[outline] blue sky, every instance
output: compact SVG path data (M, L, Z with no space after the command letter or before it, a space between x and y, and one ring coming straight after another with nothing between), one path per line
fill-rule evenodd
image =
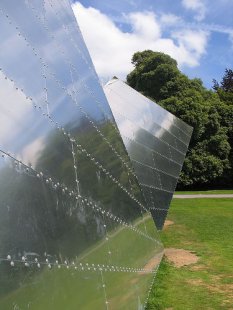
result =
M233 0L227 0L105 0L73 0L73 9L99 76L105 82L115 75L123 79L133 68L130 62L133 53L139 50L150 49L167 53L177 60L180 70L192 78L197 77L202 79L206 87L211 88L213 78L220 80L226 67L233 69Z

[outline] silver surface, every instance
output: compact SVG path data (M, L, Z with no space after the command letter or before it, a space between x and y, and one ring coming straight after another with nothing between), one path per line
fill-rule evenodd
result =
M150 210L158 229L162 229L177 182L188 147L192 132L192 128L179 119L126 84L118 79L113 79L104 86L104 90L126 148L129 155L146 201L147 210Z
M0 4L0 69L0 271L0 310L45 309L137 309L145 305L148 290L156 272L163 250L158 234L148 210L132 165L114 120L112 113L102 89L68 1L62 0L25 0L15 1L2 0Z

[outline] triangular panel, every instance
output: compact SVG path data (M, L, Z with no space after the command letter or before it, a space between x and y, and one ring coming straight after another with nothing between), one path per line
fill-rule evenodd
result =
M126 150L87 50L69 3L65 0L33 0L17 1L2 0L0 6L0 27L1 39L0 58L0 162L0 309L70 310L85 309L139 309L144 306L148 289L161 258L163 250L157 231L150 219L146 204Z
M150 100L123 82L116 78L105 84L104 90L109 103L122 138L129 155L147 204L147 208L151 213L158 229L162 229L181 169L192 133L192 128L154 102Z

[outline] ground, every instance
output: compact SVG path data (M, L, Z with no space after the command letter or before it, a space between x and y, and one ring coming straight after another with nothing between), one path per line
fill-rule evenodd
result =
M166 248L164 252L165 256L169 262L173 264L177 268L190 265L191 264L197 263L198 259L198 256L190 251L182 249L168 248Z
M212 198L204 199L173 199L167 222L164 229L161 233L161 237L165 246L165 256L161 264L154 284L152 290L147 308L149 310L155 309L168 310L204 310L233 309L233 263L232 265L233 251L232 241L233 235L233 198L227 198L217 199Z

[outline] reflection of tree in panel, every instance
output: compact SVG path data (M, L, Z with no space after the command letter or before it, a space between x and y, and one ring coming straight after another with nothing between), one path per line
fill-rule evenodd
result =
M75 146L75 155L77 162L78 177L82 194L91 197L96 201L102 203L106 208L116 215L121 216L125 219L132 219L139 214L139 210L136 205L129 196L108 177L104 172ZM80 125L75 127L73 124L66 126L66 131L71 133L72 137L74 137L78 144L82 145L93 158L115 177L123 186L137 198L141 201L139 188L133 176L128 174L121 160L115 155L106 142L96 131L93 127L89 127L83 119ZM47 145L40 157L37 164L37 170L48 171L49 175L54 175L63 182L74 187L74 182L71 184L74 179L74 169L73 160L71 156L71 145L69 140L60 139L58 134L55 131L48 139ZM106 123L99 126L107 138L117 151L121 156L124 161L130 166L128 158L124 150L123 145L119 136L113 128L111 124ZM61 162L61 156L65 159Z
M103 236L103 230L99 229L101 218L88 208L85 208L77 201L68 197L58 190L56 192L35 176L29 176L18 172L13 168L3 168L1 176L5 177L0 179L0 194L2 202L2 207L0 210L0 253L3 254L5 259L9 254L13 260L21 260L23 256L31 260L33 256L29 253L35 253L39 261L45 261L46 257L49 257L49 261L53 264L56 259L63 261L78 255ZM2 262L0 265L2 278L5 282L9 282L9 287L16 288L20 283L26 269L19 267L15 273L11 271L13 278L9 277L9 262ZM4 284L4 292L8 286Z

